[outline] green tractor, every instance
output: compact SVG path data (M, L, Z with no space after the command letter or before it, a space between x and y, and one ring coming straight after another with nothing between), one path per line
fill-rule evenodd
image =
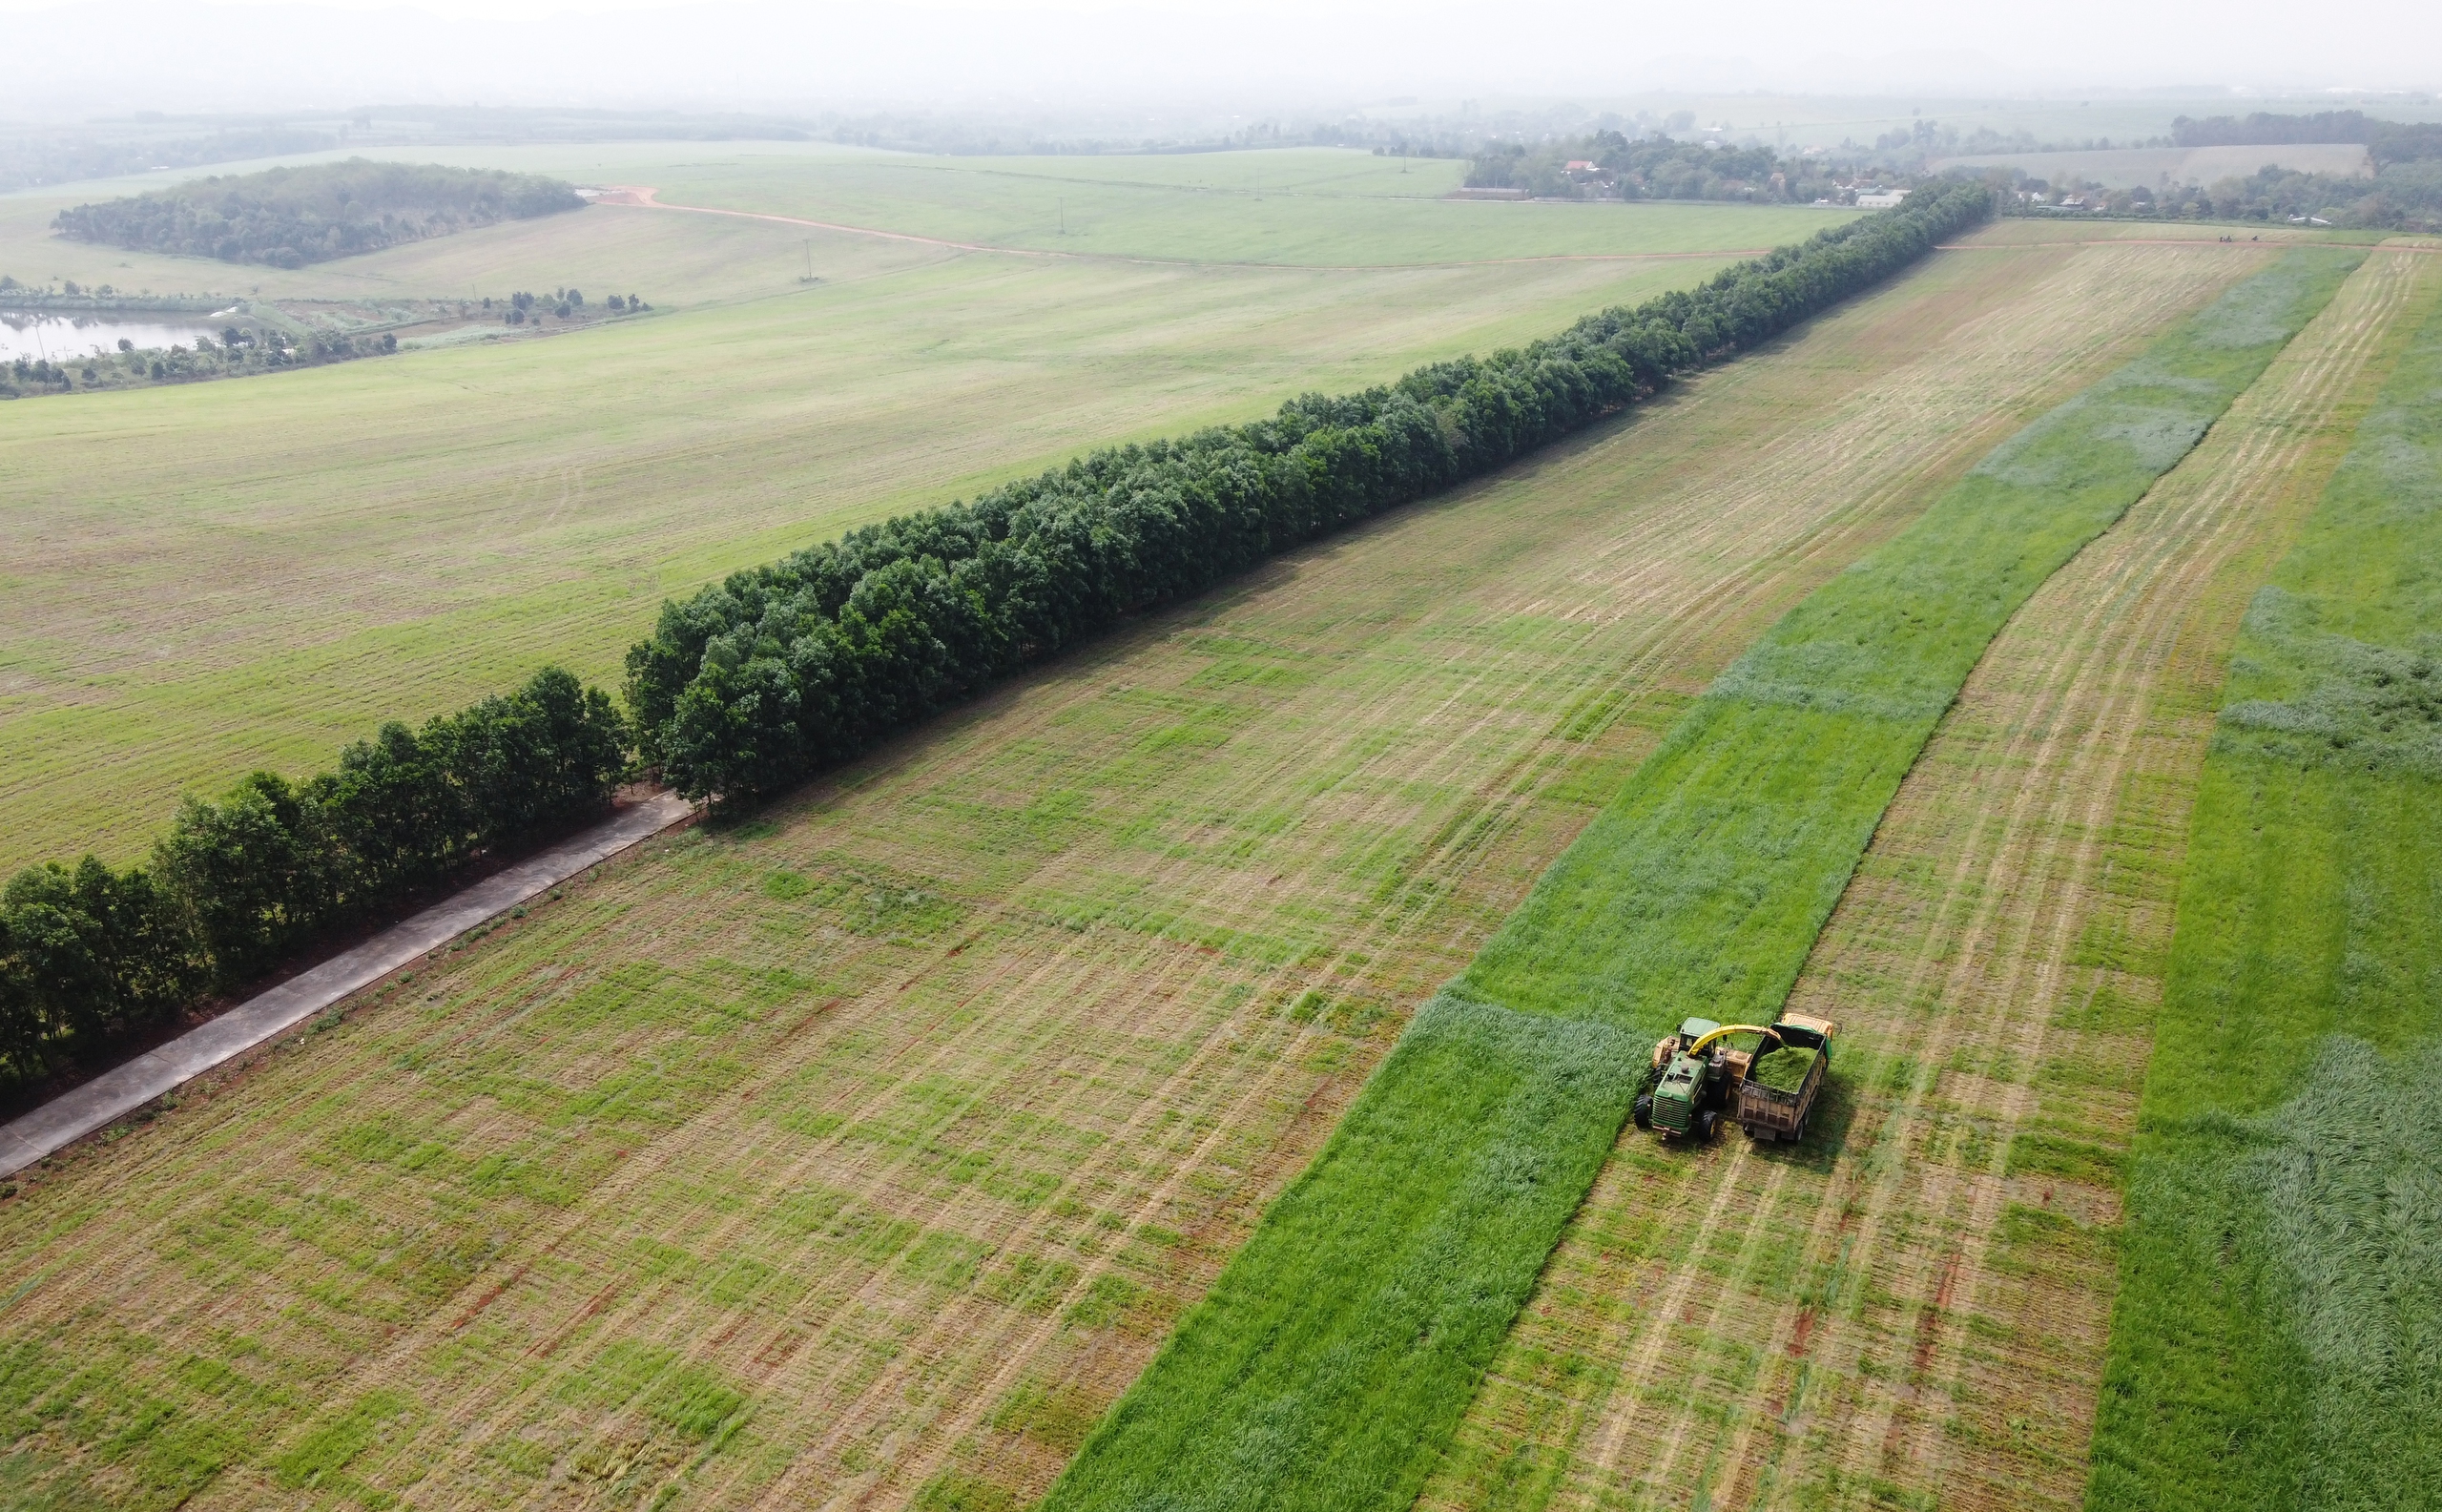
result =
M1686 1019L1676 1033L1658 1041L1632 1108L1636 1127L1666 1136L1711 1142L1724 1121L1737 1121L1757 1143L1801 1139L1828 1068L1835 1024L1805 1015L1785 1013L1774 1025L1722 1025L1698 1016ZM1780 1073L1779 1061L1803 1062L1799 1078L1787 1087L1749 1078L1761 1055L1766 1063L1758 1074ZM1755 1050L1733 1049L1729 1039L1743 1034L1757 1037Z
M1657 1043L1644 1083L1633 1105L1633 1116L1638 1129L1708 1143L1714 1138L1725 1113L1733 1080L1720 1054L1704 1053L1728 1038L1723 1025L1706 1018L1688 1017L1676 1033Z

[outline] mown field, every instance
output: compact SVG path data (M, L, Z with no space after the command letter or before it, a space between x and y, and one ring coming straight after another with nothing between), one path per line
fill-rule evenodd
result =
M2121 516L2314 317L2362 255L2303 248L2281 255L2115 371L2005 441L1894 539L1809 596L1712 683L1457 979L1419 1013L1314 1164L1280 1200L1052 1493L1051 1508L1180 1506L1402 1507L1414 1502L1624 1126L1651 1039L1696 1013L1733 1023L1767 1022L1783 1001L1904 775L1995 633L2051 573Z
M1460 160L1380 158L1356 150L1312 149L1140 156L942 157L816 144L744 142L375 151L368 155L547 174L579 182L655 187L665 201L789 215L942 238L1098 258L1371 267L1525 257L1605 257L1728 247L1760 250L1853 217L1855 211L1809 207L1684 204L1505 204L1441 200L1465 176ZM235 286L219 266L93 249L70 250L27 220L46 221L58 205L139 188L139 181L116 180L70 194L49 190L0 197L0 271L142 285L152 277L189 280L152 287ZM326 289L349 274L341 263L284 277L273 269L243 271L267 293ZM347 155L322 153L278 160L307 163ZM121 280L109 271L123 260L137 277Z
M1465 962L1701 687L1788 608L1903 527L2001 437L2109 369L2263 259L2203 249L2046 247L1938 258L1886 290L1531 466L1282 560L1238 589L1157 618L904 741L744 829L687 835L580 887L141 1129L72 1158L0 1211L9 1495L28 1504L533 1503L550 1500L1000 1507L1039 1493L1322 1139L1414 1008Z
M2128 1162L2128 1218L2099 1421L2090 1508L2410 1507L2431 1504L2442 1467L2442 1418L2432 1387L2442 1357L2432 1319L2442 1290L2435 1247L2442 1104L2433 1069L2442 1011L2435 941L2442 938L2442 680L2432 563L2442 534L2442 277L2423 269L2425 288L2402 332L2407 349L2296 543L2248 606L2201 782L2156 1039Z
M1358 387L1429 360L1534 338L1584 311L1701 280L1717 260L1556 261L1358 271L1190 267L981 256L723 217L606 207L489 229L290 273L189 261L112 272L124 254L41 238L52 199L0 197L0 264L92 280L261 280L268 293L492 292L571 283L639 291L658 307L652 318L541 340L465 346L265 378L16 403L0 408L0 463L12 480L0 532L0 868L94 847L114 860L141 854L184 790L216 791L255 766L310 769L383 717L420 718L515 684L547 659L607 678L663 597L853 525L1045 466L1090 445L1263 414L1294 392ZM1824 222L1735 208L1659 206L1644 240L1698 252L1765 245ZM820 209L820 186L792 191L786 157L724 180ZM1554 244L1528 225L1497 243L1510 253ZM1355 200L1313 198L1305 212L1324 226ZM612 166L669 169L668 151ZM821 284L798 283L809 240ZM1422 203L1426 217L1485 207Z
M1435 1508L1615 1505L2073 1507L2082 1504L2122 1215L2122 1171L2150 1052L2199 770L2242 611L2309 509L2441 273L2420 258L2376 254L2184 461L2115 528L2054 576L1997 637L1907 778L1793 989L1790 1005L1843 1025L1838 1097L1815 1144L1795 1152L1661 1150L1631 1129L1574 1223L1421 1504Z

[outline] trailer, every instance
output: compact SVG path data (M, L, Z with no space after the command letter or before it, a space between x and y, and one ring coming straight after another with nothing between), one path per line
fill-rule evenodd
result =
M1779 1048L1811 1052L1811 1059L1797 1088L1786 1089L1769 1085L1751 1074L1741 1075L1735 1096L1735 1118L1751 1141L1761 1144L1803 1139L1811 1111L1830 1072L1832 1046L1837 1027L1833 1022L1806 1015L1784 1013L1769 1030ZM1741 1070L1752 1072L1753 1061Z
M1736 1122L1757 1144L1803 1139L1808 1119L1829 1073L1831 1044L1837 1025L1828 1020L1786 1013L1773 1025L1726 1025L1692 1016L1656 1044L1631 1111L1636 1127L1666 1137L1709 1143L1724 1121ZM1796 1052L1772 1063L1776 1067L1801 1058L1807 1065L1795 1087L1775 1087L1752 1074L1758 1065L1785 1051ZM1758 1043L1752 1051L1734 1048L1728 1042L1735 1036L1753 1036Z

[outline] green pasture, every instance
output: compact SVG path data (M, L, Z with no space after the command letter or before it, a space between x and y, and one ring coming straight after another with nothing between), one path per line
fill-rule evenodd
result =
M297 298L431 297L570 284L644 293L654 314L538 340L480 341L300 373L0 404L0 870L93 847L114 860L140 854L184 791L217 791L256 766L306 771L386 717L417 720L515 683L548 659L606 679L666 595L893 511L946 501L1093 446L1261 415L1295 392L1357 388L1430 361L1546 335L1585 311L1700 280L1728 258L1338 270L1189 267L981 255L718 217L601 208L483 230L289 273L76 247L43 235L44 201L0 197L0 268L159 289L244 286ZM1780 219L1736 207L1652 207L1683 251L1745 246L1789 234ZM810 246L819 283L800 283Z
M2129 1212L2087 1503L2096 1511L2256 1506L2318 1509L2429 1507L2442 1478L2442 309L2429 281L2423 323L2293 549L2253 602L2242 631L2192 818L2188 864L2127 1190Z
M946 159L880 153L796 155L786 175L771 173L758 149L742 146L731 160L676 168L655 186L664 202L713 205L896 230L946 239L1068 253L1206 261L1370 266L1543 256L1609 256L1676 252L1690 244L1757 250L1800 238L1858 213L1811 207L1631 203L1509 203L1439 199L1463 176L1463 164L1318 149L1135 158Z
M1092 1437L1045 1505L1048 1508L1402 1507L1413 1500L1624 1123L1645 1045L1687 1013L1749 1023L1776 1012L1906 771L1995 632L2034 590L2171 468L2335 290L2361 255L2301 249L2225 295L2123 367L2007 441L1893 543L1813 593L1713 684L1379 1068L1314 1164L1291 1188Z
M950 157L816 144L738 142L372 150L362 155L548 174L579 182L652 186L669 203L772 214L958 241L1077 255L1185 261L1372 267L1515 258L1619 256L1768 248L1854 217L1854 210L1701 203L1529 204L1444 200L1465 175L1461 161L1379 157L1355 150L1313 149L1134 156ZM290 273L66 244L45 229L58 208L199 176L179 173L0 195L0 273L159 289L260 290L298 297L357 285L347 261ZM608 217L661 214L604 206L556 218L597 227ZM228 173L348 155L321 154L224 166Z

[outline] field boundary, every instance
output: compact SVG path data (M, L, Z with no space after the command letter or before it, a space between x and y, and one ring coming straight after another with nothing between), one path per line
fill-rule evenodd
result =
M610 194L594 201L602 206L664 210L745 218L921 244L951 250L1041 259L1167 267L1227 267L1268 271L1353 272L1361 273L1565 262L1640 262L1752 258L1768 255L1772 248L1730 248L1692 252L1555 254L1485 259L1369 264L1337 264L1164 258L1022 247L932 238L921 234L759 212L659 201L652 186L610 186Z
M1643 1040L1691 1012L1749 1023L1780 1007L1907 771L1993 638L2024 600L2169 471L2328 301L2363 253L2293 251L2002 444L1891 543L1807 598L1709 687L1452 984L1412 1023L1307 1171L1284 1193L1150 1366L1090 1436L1045 1505L1069 1512L1139 1506L1404 1507L1415 1500L1626 1121Z
M598 825L462 891L167 1043L0 1127L0 1176L11 1175L263 1043L370 984L560 882L693 817L693 806L673 794L663 794L622 810Z

